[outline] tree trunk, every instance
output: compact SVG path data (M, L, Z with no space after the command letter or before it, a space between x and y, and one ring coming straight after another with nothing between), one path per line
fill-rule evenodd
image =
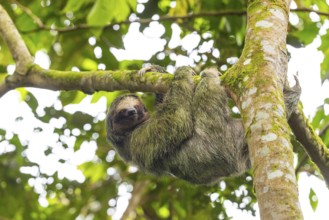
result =
M254 173L254 184L259 205L261 219L267 220L290 219L303 219L298 199L298 190L294 172L293 159L293 153L289 138L290 130L286 118L283 95L283 88L286 82L287 62L286 40L289 8L290 0L284 0L275 1L265 0L250 0L247 9L248 18L247 31L244 50L238 62L224 77L224 82L239 107L245 128L248 145Z

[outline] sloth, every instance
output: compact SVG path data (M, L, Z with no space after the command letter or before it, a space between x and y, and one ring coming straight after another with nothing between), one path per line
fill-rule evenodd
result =
M172 175L194 184L210 184L224 177L237 176L248 170L251 166L242 120L231 116L231 111L228 105L228 97L223 86L221 86L217 71L204 71L201 75L201 80L196 86L191 77L196 73L189 67L179 67L175 72L174 79L163 99L156 106L156 111L151 116L139 97L134 94L128 94L121 96L114 100L109 108L106 121L107 133L107 139L126 162L130 162L138 166L142 170L157 175ZM289 90L289 103L285 103L292 109L296 107L299 97L300 91L297 87ZM145 71L166 72L155 65ZM291 99L292 94L298 98Z

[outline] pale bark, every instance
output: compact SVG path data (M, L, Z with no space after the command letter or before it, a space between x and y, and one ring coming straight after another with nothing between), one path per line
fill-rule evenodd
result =
M139 91L164 93L167 89L169 83L173 77L171 74L162 74L149 72L142 76L139 75L137 70L98 71L87 71L81 72L67 71L47 70L33 64L28 70L25 76L17 74L2 76L0 74L0 97L12 89L23 87L27 87L42 88L56 91L61 90L69 91L70 90L79 90L89 94L99 91L129 90L132 92ZM195 77L196 82L199 77Z
M297 184L294 172L292 147L289 140L289 135L290 131L287 123L283 98L283 88L286 82L287 64L286 39L289 8L290 0L273 1L267 0L250 0L248 7L248 16L247 33L245 43L245 47L241 57L238 62L227 74L223 79L235 100L236 100L241 113L246 131L247 140L254 173L254 184L260 211L261 219L268 220L289 219L303 219L302 213L299 205Z
M16 64L16 73L21 75L25 75L29 66L33 63L33 59L30 53L16 28L8 14L2 6L0 3L0 33L3 39L7 45L13 57Z

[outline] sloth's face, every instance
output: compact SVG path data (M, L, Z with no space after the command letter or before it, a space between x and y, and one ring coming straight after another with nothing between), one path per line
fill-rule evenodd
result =
M141 102L139 98L135 96L125 96L118 102L116 107L111 116L112 120L110 121L111 125L110 125L115 132L127 132L132 130L137 126L149 119L150 116L149 113L142 102Z

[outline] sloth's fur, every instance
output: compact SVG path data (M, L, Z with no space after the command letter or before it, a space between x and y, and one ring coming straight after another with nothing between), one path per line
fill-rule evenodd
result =
M116 99L109 108L107 119L107 137L119 154L125 161L134 163L142 170L158 175L169 174L173 175L192 183L201 184L209 184L223 177L241 174L250 168L250 161L243 127L241 119L232 118L228 103L227 95L220 83L218 75L212 71L204 72L198 85L194 85L192 78L193 70L187 67L181 67L176 70L174 79L162 102L157 105L155 113L151 116L139 98L133 94L124 95ZM292 108L297 107L294 103Z

